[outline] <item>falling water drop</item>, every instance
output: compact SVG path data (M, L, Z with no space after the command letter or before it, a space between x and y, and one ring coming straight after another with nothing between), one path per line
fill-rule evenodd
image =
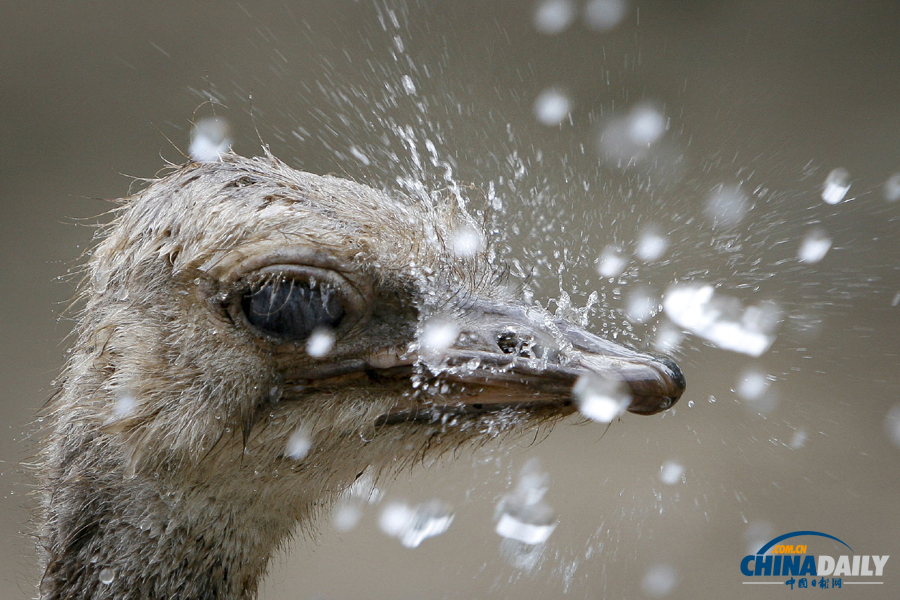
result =
M893 444L900 447L900 404L897 404L889 410L885 418L884 425L885 431L888 437Z
M629 261L624 251L621 247L614 245L609 245L605 247L600 256L597 265L597 270L598 274L605 278L609 278L616 277L622 274L627 266Z
M669 595L674 589L678 581L678 574L676 570L673 566L665 564L659 564L650 567L646 572L642 581L642 588L645 594L652 597L659 598Z
M810 264L814 264L820 262L825 256L832 245L832 241L825 230L820 228L816 228L808 232L804 237L798 252L798 258L803 262Z
M627 1L623 0L589 0L585 5L583 11L583 19L585 23L590 29L601 32L609 31L618 25L624 17L628 9Z
M654 262L662 258L669 246L669 242L666 236L653 226L648 226L639 235L635 251L635 255L642 261L646 263Z
M749 197L737 186L720 184L707 197L704 214L714 228L730 228L735 226L742 220L749 209Z
M843 168L836 168L829 173L823 185L821 197L828 204L837 204L843 201L851 185L849 172Z
M448 530L454 519L453 511L444 502L435 499L413 507L401 502L394 502L386 506L383 511L379 522L383 532L399 539L404 547L411 548L417 548L426 539L440 535Z
M563 122L569 114L571 110L571 102L568 96L560 90L556 88L549 88L542 91L535 100L533 109L535 116L541 124L548 126L556 126Z
M682 480L682 477L684 473L684 467L675 461L670 460L663 464L660 469L660 480L667 485L672 485Z
M888 178L884 184L883 191L884 198L889 202L895 202L900 199L900 173L895 173Z
M536 7L534 15L534 25L538 32L547 35L554 35L560 33L569 27L575 19L576 13L575 1L571 0L541 0Z
M191 143L189 149L189 154L193 160L201 162L219 160L220 156L230 151L233 140L229 123L221 117L208 117L197 121L191 129Z

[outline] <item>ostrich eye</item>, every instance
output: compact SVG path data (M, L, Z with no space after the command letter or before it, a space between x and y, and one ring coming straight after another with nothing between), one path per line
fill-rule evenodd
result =
M345 312L336 292L329 287L319 286L307 281L274 279L263 282L248 290L241 298L241 307L248 322L264 335L284 341L302 341L308 338L317 327L337 328L344 316Z

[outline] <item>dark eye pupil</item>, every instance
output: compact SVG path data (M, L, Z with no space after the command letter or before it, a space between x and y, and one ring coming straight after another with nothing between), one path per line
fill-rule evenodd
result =
M277 280L266 282L244 294L241 300L241 305L248 321L261 332L269 336L288 341L304 341L318 327L336 328L340 323L344 315L344 309L333 290L319 286L313 286L306 282Z

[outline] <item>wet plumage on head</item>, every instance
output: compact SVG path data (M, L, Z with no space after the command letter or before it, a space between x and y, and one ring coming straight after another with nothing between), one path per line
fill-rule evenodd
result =
M523 432L573 413L572 386L583 373L612 377L629 385L631 412L652 413L668 407L683 393L684 380L675 363L613 344L515 298L489 260L486 246L465 254L454 250L454 232L479 228L459 206L391 195L342 179L298 172L269 156L249 159L230 154L215 162L193 162L176 169L124 201L87 262L75 347L45 412L41 465L41 552L45 568L40 587L41 598L253 598L271 555L301 526L310 529L316 516L366 469L385 475L427 456L508 432ZM299 431L307 442L301 452L287 446Z

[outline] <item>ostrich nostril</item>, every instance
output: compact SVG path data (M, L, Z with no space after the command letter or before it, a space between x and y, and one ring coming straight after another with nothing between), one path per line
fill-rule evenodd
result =
M498 336L497 343L498 346L503 353L508 354L516 353L519 349L521 345L521 342L518 336L515 332L508 331L503 333Z

